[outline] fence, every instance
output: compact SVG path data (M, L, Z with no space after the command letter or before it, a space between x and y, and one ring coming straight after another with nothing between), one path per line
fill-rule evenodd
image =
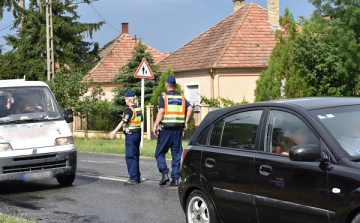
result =
M119 115L115 115L107 112L101 112L103 113L91 114L86 119L82 119L76 116L75 116L73 125L72 129L75 137L103 137L107 138L109 132L116 128L119 122L121 121ZM203 104L203 105L195 107L191 120L189 121L188 128L184 137L185 139L189 139L200 123L206 115L211 109L208 105ZM144 119L144 138L149 139L155 139L155 137L152 133L153 129L153 125L156 118L157 110L153 105L148 105L145 110ZM116 138L124 138L123 132L119 131Z

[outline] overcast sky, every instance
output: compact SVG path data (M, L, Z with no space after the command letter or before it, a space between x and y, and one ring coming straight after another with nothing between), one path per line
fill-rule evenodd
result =
M129 34L133 36L141 37L143 42L160 51L165 52L173 52L205 31L230 15L233 11L233 4L232 0L99 0L91 2L91 5L85 4L78 4L78 12L81 17L80 22L97 22L105 20L107 22L93 35L93 39L85 39L88 41L95 42L99 42L101 47L118 36L121 32L121 23L125 22L129 23ZM306 0L280 0L280 15L283 15L287 6L296 19L301 15L308 19L315 8ZM6 27L12 23L13 18L11 13L6 13L3 19L0 23L0 45L6 45L3 36L9 33L14 33L10 29ZM245 0L245 4L253 2L267 9L267 0Z

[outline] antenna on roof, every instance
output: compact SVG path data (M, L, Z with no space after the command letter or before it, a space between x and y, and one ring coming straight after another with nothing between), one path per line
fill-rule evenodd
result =
M270 97L265 89L261 83L261 86L266 94L269 102L271 99L272 101L271 97Z

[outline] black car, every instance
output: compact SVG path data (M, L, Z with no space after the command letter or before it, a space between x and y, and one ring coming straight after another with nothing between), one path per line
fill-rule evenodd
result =
M314 97L254 103L219 109L208 113L193 135L183 153L181 168L181 180L178 189L181 205L186 215L187 222L280 222L342 222L349 223L360 222L360 98L340 97Z

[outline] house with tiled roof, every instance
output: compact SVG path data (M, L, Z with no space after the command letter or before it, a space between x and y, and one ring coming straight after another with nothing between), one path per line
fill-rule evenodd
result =
M126 64L132 56L132 52L134 47L137 43L137 39L129 34L129 23L122 23L122 33L114 39L102 47L99 51L100 60L93 69L89 71L85 78L88 79L92 78L95 84L102 83L102 88L105 93L105 98L109 100L109 101L113 98L113 94L112 90L119 85L111 82L111 81L119 72L119 68ZM151 53L154 59L155 63L158 63L169 55L169 53L163 53L150 46L143 42L147 46L147 50Z
M170 67L185 93L185 97L193 104L200 104L200 95L204 95L208 98L226 98L240 103L245 98L246 101L253 102L254 98L254 90L256 86L256 82L261 71L267 68L270 54L276 43L275 38L275 32L279 27L279 0L268 0L268 10L254 3L244 4L244 0L233 0L234 4L234 12L230 15L183 46L158 63L162 72Z

